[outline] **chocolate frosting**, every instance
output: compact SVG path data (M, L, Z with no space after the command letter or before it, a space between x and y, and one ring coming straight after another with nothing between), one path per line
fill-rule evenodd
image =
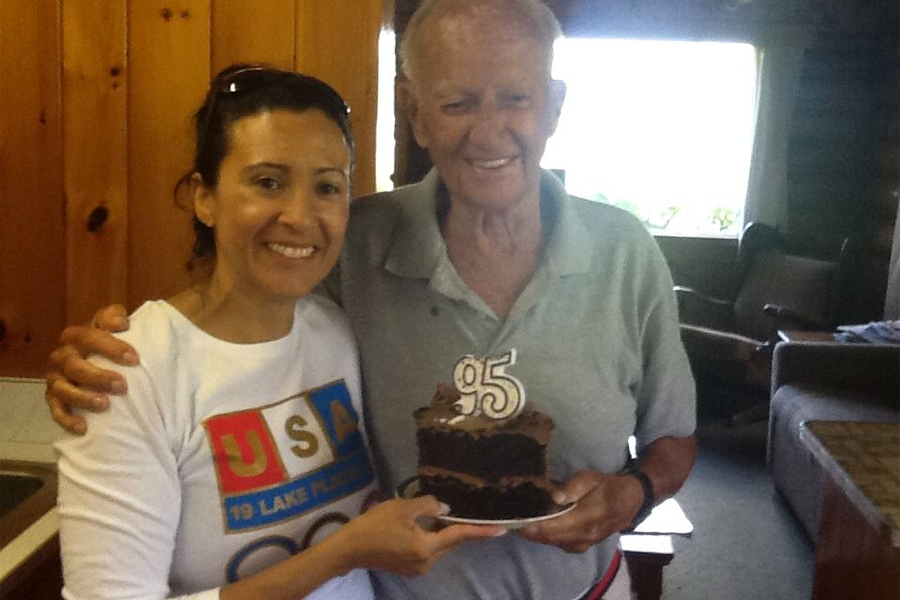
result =
M417 409L414 414L419 429L430 428L441 430L461 429L475 437L510 432L520 433L532 437L544 445L549 444L551 432L554 426L552 419L547 415L526 406L520 414L506 419L493 419L484 415L462 415L454 404L460 397L460 393L453 387L442 383L438 385L430 406Z

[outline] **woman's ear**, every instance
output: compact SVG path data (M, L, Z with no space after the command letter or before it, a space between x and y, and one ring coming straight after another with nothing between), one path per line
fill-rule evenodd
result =
M215 226L215 191L206 185L199 173L194 173L190 179L190 190L193 201L194 213L198 220L205 225L211 228Z

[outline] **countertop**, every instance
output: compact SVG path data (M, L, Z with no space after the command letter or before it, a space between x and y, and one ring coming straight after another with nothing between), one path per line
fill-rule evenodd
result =
M0 550L0 583L4 580L49 540L59 532L59 519L57 511L54 507L11 542Z
M63 430L57 426L51 417L44 398L44 380L0 377L0 459L49 463L55 463L56 459L52 445L64 435Z

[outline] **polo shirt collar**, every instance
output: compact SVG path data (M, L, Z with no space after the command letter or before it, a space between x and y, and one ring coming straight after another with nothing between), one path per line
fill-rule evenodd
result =
M575 201L570 197L561 181L549 171L541 170L541 201L549 204L551 210L556 213L556 221L545 249L544 259L558 276L586 273L590 270L591 252L594 242L585 224L575 208Z
M385 262L385 268L394 275L417 278L432 278L447 253L446 246L440 231L437 216L439 196L445 192L436 170L432 169L421 182L405 188L411 193L402 204L398 221ZM541 171L541 203L547 203L550 211L557 216L545 252L544 260L557 276L585 273L589 270L592 241L584 223L576 211L562 183L549 171Z
M394 275L416 278L430 278L446 251L446 247L440 231L436 213L438 193L441 186L440 179L435 169L431 170L422 181L402 189L410 193L401 204L400 213L385 262L385 268Z

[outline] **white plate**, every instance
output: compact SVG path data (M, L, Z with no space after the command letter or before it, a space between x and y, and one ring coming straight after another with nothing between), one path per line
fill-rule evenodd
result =
M440 520L449 523L502 526L511 530L518 529L529 524L552 519L562 515L576 507L576 502L560 507L554 512L544 515L534 517L517 519L481 519L457 517L451 514L436 517ZM395 494L397 498L410 499L416 497L419 491L419 476L414 476L407 479L398 486Z

